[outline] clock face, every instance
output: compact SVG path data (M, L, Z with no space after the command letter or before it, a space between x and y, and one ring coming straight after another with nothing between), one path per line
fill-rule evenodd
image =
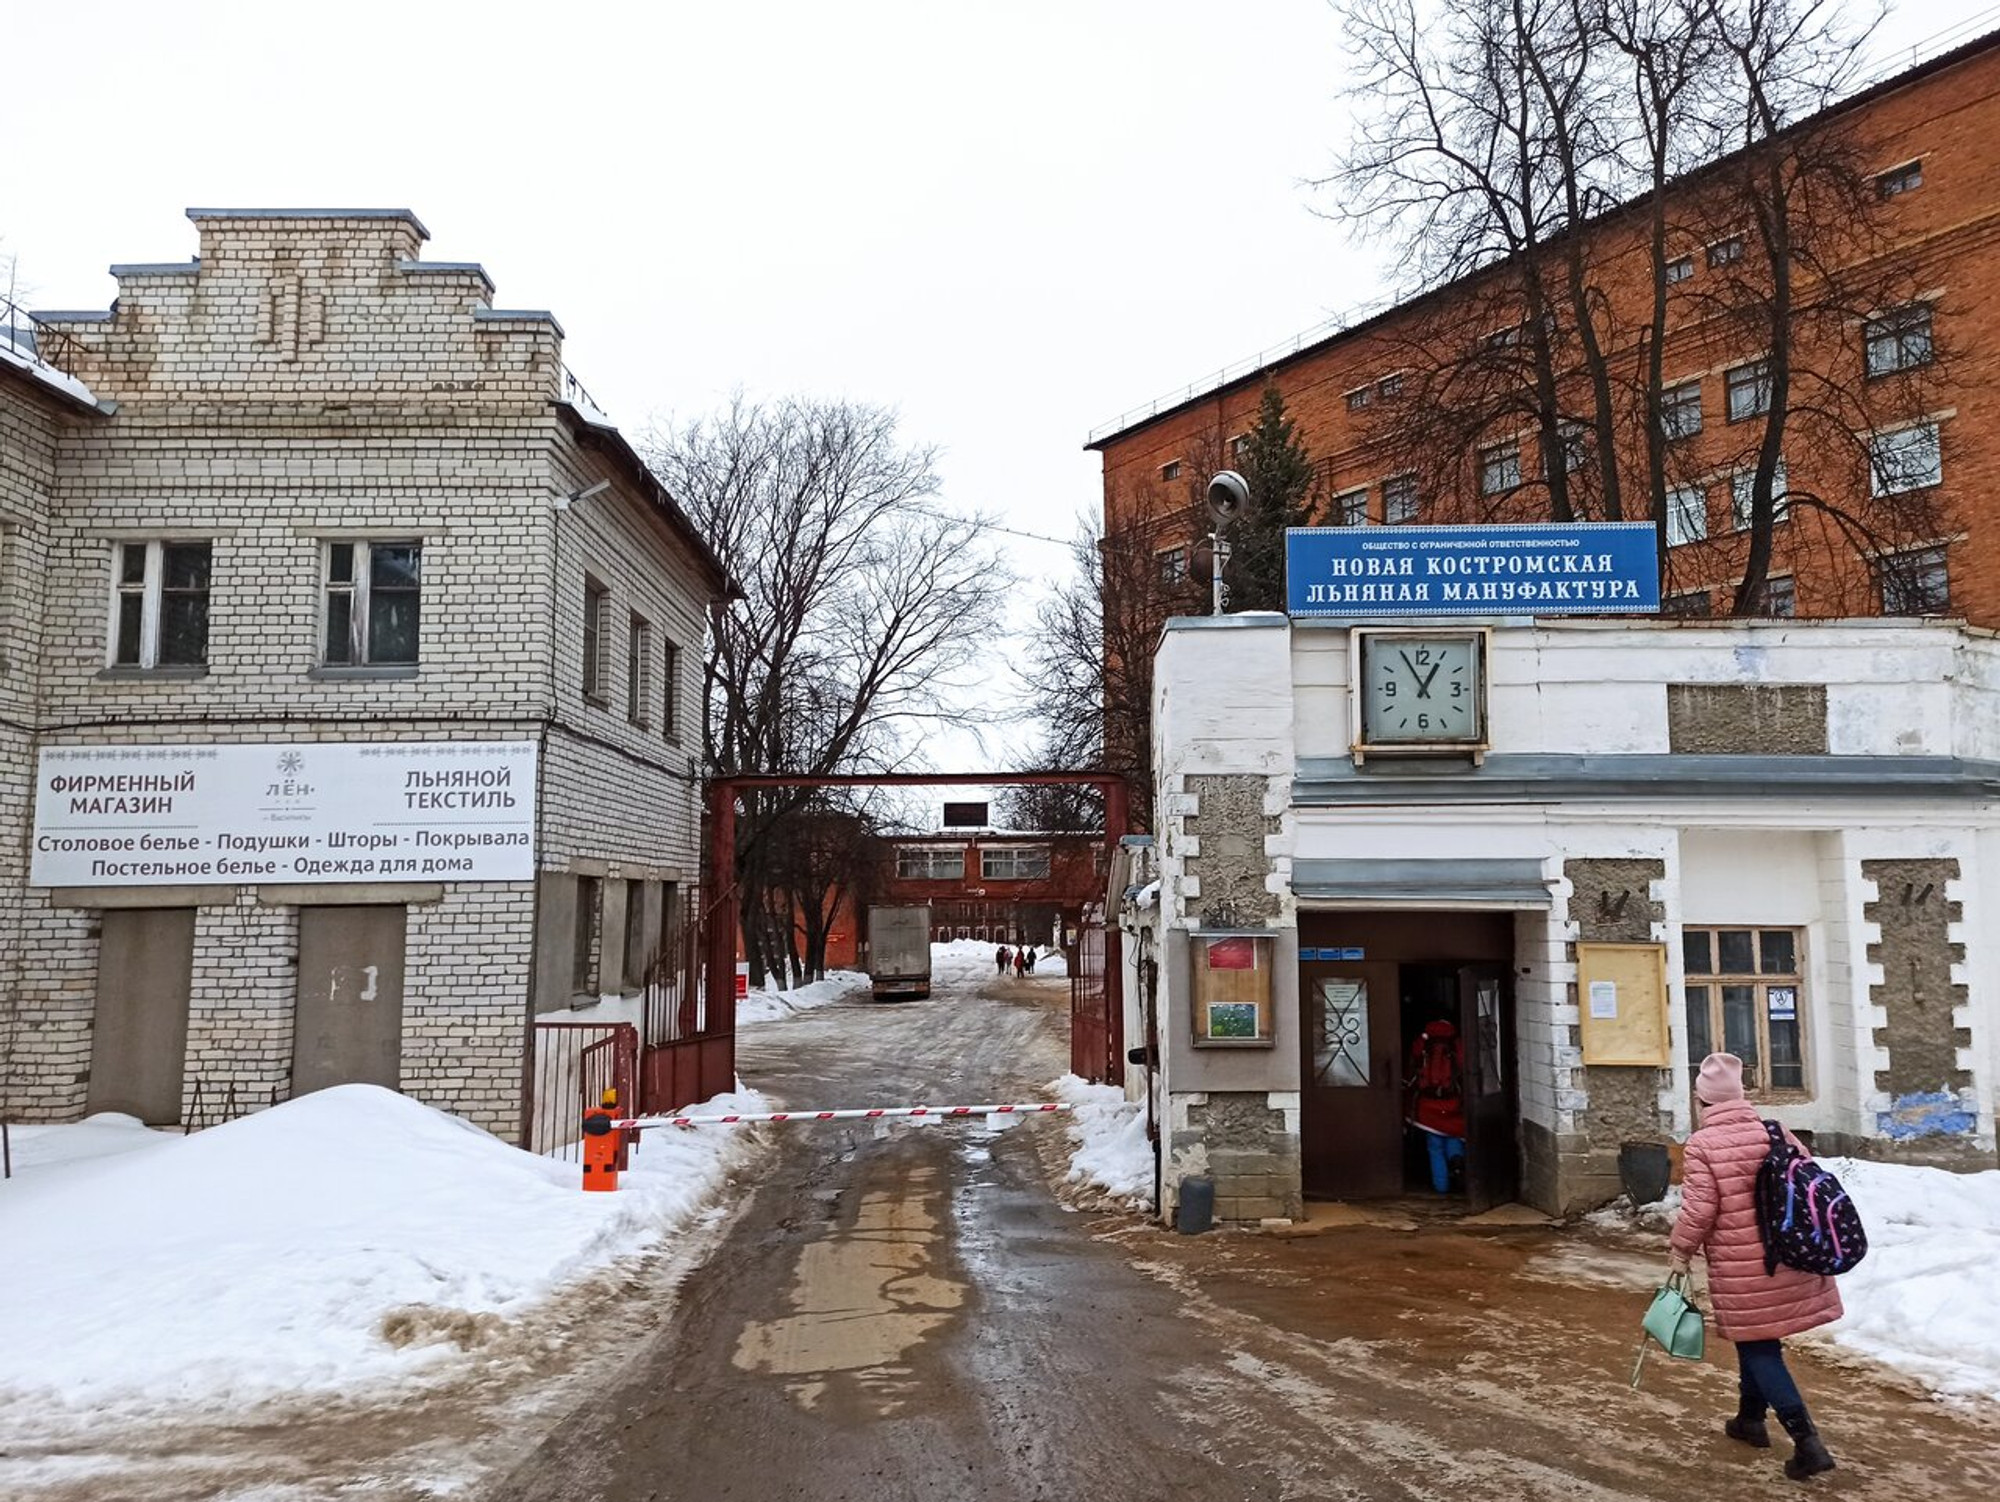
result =
M1362 704L1365 743L1477 742L1482 739L1479 638L1475 636L1421 636L1377 635L1364 640Z

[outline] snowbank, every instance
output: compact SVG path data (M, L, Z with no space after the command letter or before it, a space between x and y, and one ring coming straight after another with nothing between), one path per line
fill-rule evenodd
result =
M1847 1315L1825 1333L1836 1344L1885 1362L1913 1376L1939 1395L2000 1401L2000 1205L2000 1170L1958 1175L1941 1169L1837 1158L1823 1160L1851 1194L1869 1238L1869 1255L1839 1280Z
M2000 1401L2000 1283L1992 1271L2000 1265L2000 1170L1961 1175L1934 1168L1832 1157L1823 1160L1851 1194L1869 1238L1869 1255L1838 1281L1847 1314L1840 1322L1802 1338L1823 1341L1893 1366L1942 1396ZM1593 1226L1668 1231L1680 1205L1678 1187L1661 1202L1634 1210L1624 1198L1585 1218Z
M1113 1199L1138 1209L1151 1205L1154 1174L1153 1147L1146 1137L1144 1103L1128 1101L1117 1086L1090 1084L1073 1074L1065 1074L1048 1083L1051 1097L1071 1104L1067 1127L1074 1146L1067 1180L1096 1187Z
M954 981L975 982L997 979L996 952L1003 946L997 941L966 939L932 944L934 982ZM1061 950L1045 945L1036 945L1037 961L1032 974L1038 977L1067 977L1067 962ZM1006 944L1010 952L1020 946ZM1008 977L1015 975L1010 965Z
M750 1141L739 1134L650 1133L617 1194L583 1194L576 1166L527 1154L456 1118L377 1086L353 1085L322 1091L189 1137L161 1136L101 1117L75 1127L21 1129L45 1165L0 1187L0 1402L89 1406L115 1401L235 1405L284 1394L326 1392L421 1374L466 1348L504 1337L507 1322L606 1263L643 1248L697 1214ZM709 1102L723 1111L763 1108L753 1091ZM103 1145L115 1134L130 1150L93 1158L71 1146Z
M869 986L869 978L860 972L828 971L826 978L791 990L755 990L736 1007L736 1022L739 1027L759 1025L828 1005Z
M107 1111L73 1125L14 1125L8 1130L13 1171L18 1175L57 1165L125 1153L171 1139L169 1134L148 1127L135 1117Z

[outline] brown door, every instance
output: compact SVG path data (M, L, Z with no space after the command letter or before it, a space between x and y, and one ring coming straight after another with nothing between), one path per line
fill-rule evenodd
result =
M406 912L403 906L325 906L299 909L299 973L292 1086L294 1096L335 1085L360 1082L400 1089L401 1031Z
M181 1123L195 915L193 907L103 911L92 1037L92 1057L86 1113L121 1112L155 1126Z
M1303 1188L1308 1195L1343 1198L1389 1197L1403 1190L1402 1113L1400 1108L1398 967L1391 963L1303 964L1304 1057L1301 1129Z
M1460 1035L1464 1042L1465 1112L1467 1131L1464 1180L1468 1213L1477 1213L1498 1204L1511 1203L1519 1196L1519 1164L1511 997L1505 971L1496 966L1466 966L1459 971Z

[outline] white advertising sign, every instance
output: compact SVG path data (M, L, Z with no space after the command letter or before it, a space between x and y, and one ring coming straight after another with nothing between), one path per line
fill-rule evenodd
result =
M473 742L448 741L46 747L40 754L30 881L35 886L173 885L239 882L524 881L533 879L537 748L533 741Z

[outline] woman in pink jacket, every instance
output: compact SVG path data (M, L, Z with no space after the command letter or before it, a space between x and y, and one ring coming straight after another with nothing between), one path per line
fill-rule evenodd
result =
M1782 1265L1767 1274L1754 1197L1757 1171L1771 1145L1758 1111L1744 1097L1741 1059L1723 1052L1703 1059L1695 1088L1701 1123L1686 1145L1682 1206L1671 1237L1671 1270L1684 1273L1694 1252L1705 1254L1710 1297L1717 1332L1735 1344L1739 1361L1740 1410L1724 1427L1729 1437L1760 1449L1771 1446L1764 1414L1773 1407L1796 1449L1784 1468L1791 1479L1803 1480L1834 1468L1834 1461L1819 1436L1784 1361L1782 1339L1834 1321L1843 1313L1834 1279Z

